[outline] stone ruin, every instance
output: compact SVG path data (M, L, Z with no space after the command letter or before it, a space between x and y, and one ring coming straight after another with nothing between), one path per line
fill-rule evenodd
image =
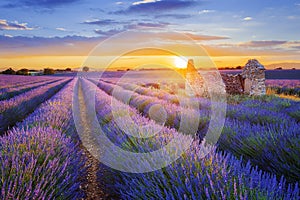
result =
M258 95L262 95L266 94L265 77L265 67L259 63L256 59L250 59L247 63L240 74L234 74L236 75L231 74L221 73L221 77L225 86L226 93L231 94L239 94ZM208 96L208 91L206 87L211 84L206 84L202 76L218 76L218 74L213 72L209 73L204 73L200 75L194 65L194 62L191 58L188 62L186 72L185 74L187 81L186 87L187 93L190 96L198 95L199 96ZM217 78L214 79L217 80Z
M208 94L204 79L203 78L198 72L196 68L194 67L194 63L193 59L189 59L188 62L185 76L187 81L186 84L186 89L187 95L192 96L196 95L201 96L207 96Z
M265 75L265 67L259 63L256 59L251 59L253 60L249 60L247 64L245 66L241 74L241 75L243 79L243 89L245 94L256 95L262 95L266 94Z

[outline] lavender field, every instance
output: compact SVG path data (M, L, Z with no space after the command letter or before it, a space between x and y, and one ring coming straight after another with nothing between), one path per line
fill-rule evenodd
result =
M190 97L184 94L185 83L178 80L175 76L165 80L154 75L158 79L136 75L122 80L114 73L98 78L82 74L78 76L22 76L0 75L0 199L195 199L275 199L296 200L300 198L300 80L266 80L267 95L259 96L237 95L226 95L226 101L214 102L210 99L197 96ZM156 152L171 143L176 137L181 142L172 149L172 153L182 152L174 162L163 160L163 167L145 172L145 169L155 168L158 162L155 158L151 157L139 160L139 153ZM220 115L224 116L224 123L220 131L220 135L214 143L209 143L215 139L213 133L218 128L213 126L218 122L213 120L213 108L226 108ZM134 153L136 159L118 155L118 149ZM161 151L159 155L163 159L170 151ZM212 136L208 137L208 130L212 131ZM188 148L183 147L190 141ZM119 165L114 168L111 163Z

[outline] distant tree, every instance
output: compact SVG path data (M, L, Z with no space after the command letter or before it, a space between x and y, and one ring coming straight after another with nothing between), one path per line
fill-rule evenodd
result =
M242 67L241 66L237 66L236 69L242 69Z
M89 71L89 67L85 66L81 69L85 72L88 72Z
M55 73L55 70L50 68L45 68L44 71L44 75L51 75Z
M66 68L65 71L72 71L71 68Z
M296 68L292 68L292 70L296 70Z
M38 72L38 70L30 69L29 72Z
M277 70L282 70L282 67L277 67L279 68L274 68Z
M8 69L2 72L2 74L9 74L14 75L17 73L11 68Z
M29 75L29 70L25 68L19 70L15 73L18 75Z

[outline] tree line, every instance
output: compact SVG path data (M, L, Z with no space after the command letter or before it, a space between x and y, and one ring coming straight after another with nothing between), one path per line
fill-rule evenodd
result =
M70 72L72 71L71 68L61 69L55 69L57 70L50 68L44 68L43 71L35 70L31 70L24 68L21 69L16 71L11 68L9 68L1 72L2 74L17 75L29 75L34 72L38 73L39 72L41 73L38 75L51 75L56 73L54 72Z

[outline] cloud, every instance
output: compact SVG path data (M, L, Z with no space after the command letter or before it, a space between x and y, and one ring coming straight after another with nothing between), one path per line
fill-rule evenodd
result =
M273 41L251 41L244 43L239 44L239 46L246 47L255 47L253 48L262 47L271 47L281 45L287 43L287 41L277 41L271 40Z
M68 31L66 29L61 27L57 27L56 30L63 31Z
M13 36L15 37L0 35L0 56L3 57L34 56L39 56L43 55L48 56L85 56L100 42L112 35L124 31L121 29L110 29L112 30L103 31L97 30L99 37L65 36L67 37L52 37L48 38L42 37L31 37ZM286 55L291 55L292 52L299 56L299 49L300 41L290 41L278 46L282 48L256 48L245 48L239 44L223 45L205 45L203 46L211 56L250 56L277 55L281 56ZM153 41L144 35L137 32L137 37L132 38L128 41L128 38L121 38L118 41L107 46L107 50L104 55L112 56L116 52L115 48L119 48L119 45L126 45L127 42L140 42L143 41L150 45L154 41L158 41L162 49L165 47L169 47L175 50L184 48L188 49L193 48L185 42L188 38L177 36L179 35L166 32L162 33L154 32ZM197 41L204 40L215 40L226 39L228 37L200 35L189 33L185 34ZM194 50L189 50L189 55L198 54ZM174 43L174 41L180 41L180 43Z
M287 42L283 45L286 47L292 49L299 49L300 45L300 41L291 41Z
M183 33L187 36L194 40L200 41L211 40L219 40L230 39L229 37L221 36L216 36L202 35L198 35L190 33Z
M137 5L149 3L152 3L157 2L162 0L141 0L143 1L138 1L131 4L133 5Z
M300 45L298 46L294 46L291 48L298 49L300 50Z
M196 2L197 1L189 0L161 0L159 1L152 0L148 1L142 1L136 2L124 10L120 10L113 13L118 14L125 14L144 13L159 13L161 12L174 10L191 7L191 6L196 5Z
M120 1L119 2L115 2L116 5L121 5L125 3Z
M8 1L9 3L3 6L7 8L11 8L24 7L22 6L29 7L38 7L47 8L47 9L56 7L67 4L72 4L72 3L80 1L81 0L40 0L11 0L13 1Z
M99 19L96 19L92 20L87 20L81 24L97 25L101 25L105 26L106 25L119 24L123 24L123 23L110 19L105 19L101 20Z
M92 38L79 36L75 36L55 37L33 37L15 36L13 37L0 35L0 45L1 47L5 46L6 48L33 47L45 46L49 45L60 44L71 43L84 42L98 39L100 38Z
M160 28L163 26L167 26L170 24L161 22L160 24L158 23L140 23L129 25L119 29L102 30L98 29L94 30L94 32L102 36L107 37L129 30L133 33L131 34L136 34L137 36L136 37L137 41L147 41L151 40L156 41L160 41L164 43L172 43L175 41L182 41L189 40L202 41L223 40L230 39L229 37L223 36L203 35L199 35L187 32L181 34L175 34L167 32L161 31L160 30L156 28ZM154 30L153 35L152 33L151 38L147 37L144 38L145 35L143 31L141 32L140 33L138 29L143 29L146 28L150 28L149 31Z
M214 10L202 10L198 12L200 13L198 14L205 14L217 12Z
M17 21L11 22L8 21L3 19L0 19L0 30L33 30L33 28L27 26L27 23L18 23Z
M96 45L100 42L107 38L105 37L88 37L76 36L54 37L32 37L16 36L12 37L8 36L0 35L0 56L6 57L25 56L31 55L29 56L41 55L50 56L55 55L59 56L66 55L74 56L79 55L87 55L90 50Z
M93 7L94 8L89 8L90 11L97 12L102 12L102 13L106 11L101 8L97 8Z
M94 31L95 33L100 35L103 36L107 37L120 33L126 31L123 29L112 29L104 31L99 29L95 29Z
M139 22L141 23L131 24L126 26L123 28L129 29L133 29L148 28L164 28L168 26L169 24L170 26L170 23L164 22L153 23L145 22Z
M202 41L223 40L230 39L229 37L225 36L203 35L196 34L189 32L182 32L182 35L177 33L178 34L174 34L169 32L163 31L163 29L160 29L168 26L172 24L165 22L158 22L154 23L150 22L138 22L140 23L135 23L124 26L122 28L108 29L95 29L94 32L102 36L109 37L116 34L127 31L129 31L133 34L137 34L136 39L139 41L148 41L152 40L155 41L155 40L169 43L169 42L173 43L175 41L193 40L198 41ZM144 38L146 32L150 32L153 31L151 35L150 39L149 36Z
M177 33L167 32L161 31L163 32L156 32L152 34L154 39L152 40L158 40L169 43L174 43L174 41L184 41L188 40L202 41L219 40L223 40L230 39L229 37L221 36L205 35L201 35L188 32L182 32L181 34Z
M170 25L170 23L164 22L141 22L135 23L119 22L112 20L94 20L92 21L88 21L84 22L84 24L101 25L110 25L114 24L123 25L118 28L110 29L109 30L105 29L95 29L94 32L100 35L105 36L109 36L122 32L129 30L136 30L146 28L164 28Z
M13 36L8 34L4 34L5 38L6 37L12 38Z
M155 15L154 18L167 18L182 19L190 18L193 16L189 14L158 14L160 15Z
M242 21L250 21L254 18L250 17L246 17L242 19L244 20Z
M295 20L299 19L299 16L291 15L286 17L288 18L287 19L291 20Z
M290 41L285 44L292 45L300 45L300 41Z
M224 48L234 49L238 49L242 51L253 51L257 52L262 51L269 52L287 52L294 52L299 50L300 42L300 41L283 41L271 40L269 41L252 41L241 43L231 43L219 44L215 45L215 47Z

